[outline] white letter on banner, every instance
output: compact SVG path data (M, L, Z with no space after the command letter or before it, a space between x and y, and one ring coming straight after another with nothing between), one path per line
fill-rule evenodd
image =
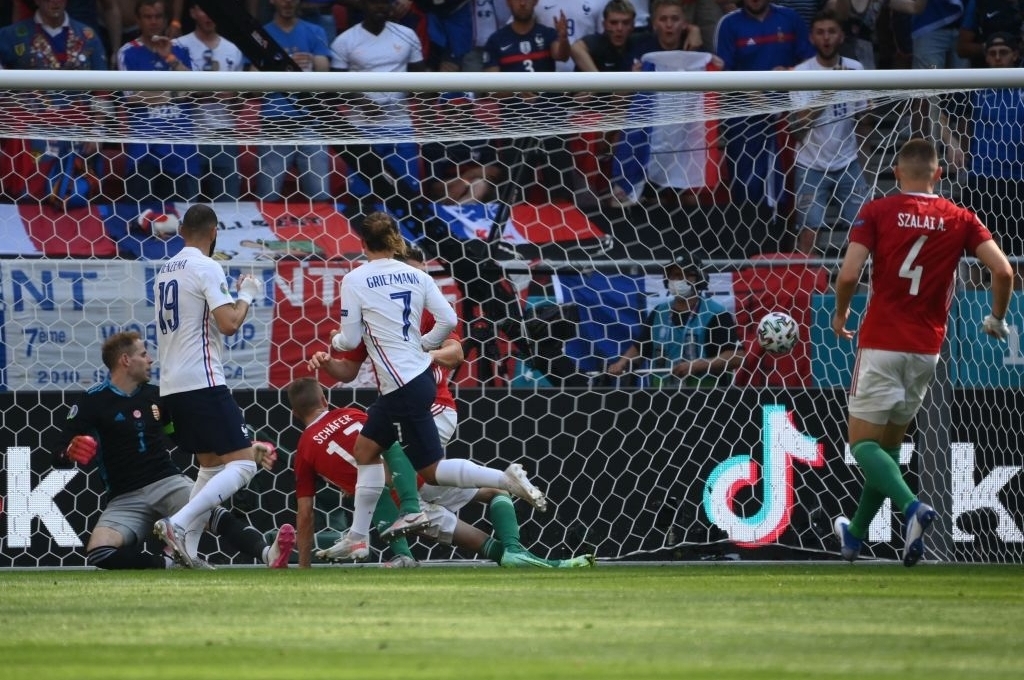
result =
M974 536L961 530L956 520L964 513L985 508L995 512L998 521L995 534L1004 542L1024 542L1024 536L1011 515L999 499L999 491L1016 475L1020 473L1023 468L1019 466L999 466L994 468L976 485L974 484L975 458L975 447L973 443L955 443L951 445L952 463L953 540L959 542L973 542Z
M54 499L78 473L77 469L51 471L35 488L31 489L31 449L27 447L9 447L6 452L8 475L7 483L8 497L8 546L14 548L30 547L32 522L37 516L60 547L82 547L82 542L56 504Z

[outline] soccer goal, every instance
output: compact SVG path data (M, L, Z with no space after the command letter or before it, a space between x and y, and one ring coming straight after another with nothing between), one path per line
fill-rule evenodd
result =
M935 140L945 172L937 190L976 209L1015 261L1024 253L1021 168L1002 173L1020 142L1021 70L709 72L707 56L687 54L652 60L649 72L591 74L166 73L2 71L0 134L0 382L3 522L0 566L83 565L85 539L98 514L104 484L96 471L50 470L48 444L77 394L106 378L98 347L111 333L130 328L157 344L151 285L159 262L181 249L177 220L192 202L210 203L222 221L215 254L231 277L253 273L267 284L244 328L226 347L228 380L256 436L277 442L281 456L274 472L262 472L230 503L261 531L295 520L290 456L298 437L282 390L337 328L340 282L361 260L360 221L376 209L393 214L459 312L467 361L452 378L461 421L448 455L497 464L521 462L545 487L553 507L544 515L519 507L524 546L551 558L590 551L605 559L833 559L832 517L852 512L863 480L846 446L845 407L854 349L831 336L832 281L857 205L894 190L893 157L903 141L920 134ZM899 456L923 497L941 512L925 558L946 561L1020 561L1024 553L1020 414L1024 413L1019 299L1010 305L1010 341L1002 345L978 333L989 305L983 271L968 257L962 265L939 376ZM678 353L649 351L615 366L641 337L645 317L669 296L665 274L667 265L695 273L705 328L669 342ZM799 323L799 341L784 355L763 352L756 325L770 311L784 311ZM895 559L902 547L901 515L886 506L871 526L865 558ZM317 497L319 542L328 544L347 525L346 501L326 488ZM352 385L328 385L334 405L373 403L373 377L367 371ZM703 360L729 351L746 353L725 370L697 371ZM422 541L414 548L425 558L473 557ZM231 547L210 543L216 562L239 561ZM855 315L864 310L866 286L854 301ZM470 506L462 518L475 522L485 517Z

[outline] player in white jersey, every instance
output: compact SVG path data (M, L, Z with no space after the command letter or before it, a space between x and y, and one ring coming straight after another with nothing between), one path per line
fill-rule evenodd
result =
M427 483L461 487L509 487L506 474L465 460L446 461L431 408L437 392L429 350L440 346L458 321L454 311L429 274L393 258L406 250L394 219L380 211L366 217L361 232L367 263L347 274L341 283L341 329L332 339L332 347L339 351L351 350L364 343L378 379L380 397L367 411L369 417L358 436L352 453L358 464L352 526L347 536L334 547L332 557L362 559L369 555L367 538L374 509L385 483L380 454L398 440L394 422L400 423L409 460ZM543 495L527 481L516 478L516 493L544 509ZM400 518L394 533L413 531L430 523L426 515ZM431 330L421 336L421 318L425 308L436 320Z
M216 243L218 218L210 207L196 204L185 213L179 230L186 247L160 267L154 285L157 312L158 352L161 375L160 394L174 424L174 439L181 448L194 452L200 469L189 502L172 516L157 521L153 531L169 546L175 559L184 566L192 568L190 541L197 540L203 524L210 511L248 483L257 470L253 451L242 413L225 384L222 360L223 337L234 335L241 327L255 298L263 294L263 284L252 276L239 277L237 301L230 295L223 267L210 257Z

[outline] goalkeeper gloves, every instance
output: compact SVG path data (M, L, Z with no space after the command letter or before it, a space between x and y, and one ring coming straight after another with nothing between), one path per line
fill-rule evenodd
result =
M982 329L984 333L999 340L1006 340L1009 335L1009 328L1004 319L998 318L990 314L983 319Z
M72 439L67 449L66 454L67 458L81 465L86 465L90 463L97 453L98 445L96 441L93 437L86 435L78 435Z
M254 454L254 459L257 464L267 471L271 471L277 459L276 447L272 443L264 441L254 440L252 443Z
M241 281L239 287L238 299L245 302L251 306L254 300L262 294L263 290L263 285L259 280L252 276L244 276Z

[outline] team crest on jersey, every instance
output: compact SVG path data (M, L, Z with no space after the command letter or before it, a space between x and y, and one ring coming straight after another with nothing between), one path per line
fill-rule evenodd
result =
M76 404L71 407L69 411L66 419L69 420L73 419L77 416L78 412L78 405Z
M538 34L534 36L534 41L536 45L538 48L542 48L544 45L544 37Z
M222 293L222 294L227 295L228 293L228 288L226 282L222 283L221 284L220 289Z
M521 41L519 44L520 52L527 55L531 50L531 45L529 41Z
M156 421L160 421L161 416L160 415L160 410L158 404L151 404L151 411L153 416Z

